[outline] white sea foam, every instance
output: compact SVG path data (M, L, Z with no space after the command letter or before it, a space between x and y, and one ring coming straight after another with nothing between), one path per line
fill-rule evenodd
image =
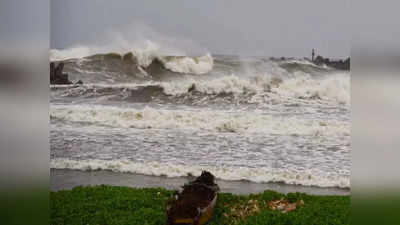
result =
M272 89L275 92L282 96L290 97L295 98L318 98L324 100L329 100L348 105L350 104L350 75L343 73L334 74L318 79L314 78L307 74L303 73L299 73L295 77L284 80L279 86Z
M171 95L178 95L187 93L188 89L194 84L196 88L196 91L206 94L212 94L229 93L242 94L247 91L254 93L261 91L261 87L247 79L242 79L234 75L230 75L215 79L209 80L198 80L190 79L184 80L177 82L168 82L154 83L164 88L165 93Z
M262 75L246 77L239 77L235 75L230 75L212 79L197 79L189 78L165 82L157 82L151 81L139 84L135 83L116 83L114 84L88 83L81 86L88 88L121 88L134 89L145 86L158 86L162 87L165 94L175 96L187 94L189 89L194 84L197 91L204 94L212 94L214 95L226 93L231 93L237 95L243 95L252 94L250 101L252 103L259 103L264 104L272 101L276 103L297 103L306 102L311 105L316 99L318 104L322 103L324 104L350 106L350 77L348 73L341 73L333 74L317 79L305 73L300 73L295 76L288 78L282 78L274 76ZM53 85L50 87L58 87L61 85Z
M262 114L257 112L234 112L210 110L197 111L156 109L148 107L142 109L122 108L107 106L62 106L59 105L50 107L50 117L76 122L88 122L99 125L106 125L116 127L146 129L174 129L205 130L219 132L256 133L291 135L339 136L348 136L350 131L349 124L345 122L331 120L329 121L302 119L295 116L285 117Z
M145 43L145 45L141 47L136 47L133 49L132 50L133 55L135 56L139 65L145 67L149 66L153 61L156 57L157 58L163 54L161 50L160 49L159 45L151 41L147 40Z
M164 163L154 162L140 163L127 160L98 160L100 159L77 160L61 158L51 159L50 164L51 168L62 169L71 169L88 171L95 170L110 170L116 172L125 172L157 176L178 177L190 175L199 176L202 170L207 170L214 174L217 178L225 180L246 180L259 183L266 182L282 182L288 184L292 184L308 186L331 187L337 187L346 188L350 187L350 180L348 175L328 174L322 172L318 170L296 171L291 171L286 169L262 168L233 167L213 166L182 165L174 163Z
M198 74L202 74L207 73L211 71L213 67L213 59L211 55L210 54L206 54L206 55L198 57L175 57L170 60L168 60L165 58L161 58L166 68L174 72L183 73Z
M86 57L91 55L94 54L93 49L90 48L85 46L76 46L78 47L74 47L66 49L61 50L59 49L51 49L50 52L50 61L58 61L70 59L74 59Z
M341 73L329 75L323 78L314 78L308 74L304 73L297 73L296 76L288 78L283 78L265 75L252 76L243 78L234 75L226 76L210 80L186 80L170 83L172 82L156 83L163 87L166 94L176 95L186 93L188 89L191 85L195 84L196 90L206 94L214 94L227 93L242 94L251 93L258 94L267 92L271 93L270 97L275 97L279 102L279 98L285 99L289 98L298 99L300 98L307 99L313 98L328 101L335 102L339 104L350 105L350 78L349 74Z

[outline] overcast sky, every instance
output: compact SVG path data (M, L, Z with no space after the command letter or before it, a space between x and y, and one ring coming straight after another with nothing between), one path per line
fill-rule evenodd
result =
M130 32L141 32L142 28L134 31L139 23L166 37L173 38L190 42L213 53L273 56L309 56L312 48L316 48L319 54L332 57L345 57L350 55L350 41L349 6L346 0L327 1L313 0L294 1L290 0L259 1L253 0L246 1L240 0L143 0L139 1L133 0L67 0L51 0L51 48L63 49L76 45L87 45L98 43L105 40L110 31L123 33Z

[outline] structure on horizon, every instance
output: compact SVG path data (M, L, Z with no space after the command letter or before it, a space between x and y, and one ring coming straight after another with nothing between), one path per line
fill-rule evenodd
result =
M314 61L315 51L313 47L312 52L312 58L311 56L312 62Z

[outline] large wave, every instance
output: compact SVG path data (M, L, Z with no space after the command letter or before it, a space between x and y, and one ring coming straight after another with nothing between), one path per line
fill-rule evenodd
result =
M95 97L103 97L103 99L108 99L132 102L141 102L160 101L177 102L193 104L217 102L223 100L227 100L233 103L237 102L251 104L278 103L300 104L303 102L319 104L318 103L350 106L350 76L345 73L338 73L319 78L315 78L308 74L303 73L299 73L295 76L283 79L279 76L260 75L256 76L241 77L234 75L229 75L216 78L204 79L197 79L191 78L161 82L150 81L145 83L91 84L86 84L78 87L70 86L52 86L52 90L59 90L59 92L52 94L64 97L82 97L86 98Z
M158 66L162 66L163 68L172 72L188 74L204 74L210 72L213 68L213 57L208 53L202 56L172 55L168 55L164 52L154 43L148 41L146 47L142 49L138 48L123 52L124 51L106 52L110 51L99 48L93 48L82 46L62 50L54 49L50 49L50 61L56 61L81 60L80 63L88 63L91 61L114 61L119 60L123 63L131 63L135 64L137 71L138 71L147 75L147 71L157 69Z

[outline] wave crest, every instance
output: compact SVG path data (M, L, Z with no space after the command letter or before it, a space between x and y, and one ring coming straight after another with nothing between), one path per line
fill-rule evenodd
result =
M124 62L136 64L139 70L145 73L153 69L150 67L157 67L157 64L161 64L164 69L177 73L190 74L204 74L210 72L213 68L214 61L212 56L208 53L202 56L195 57L183 55L167 55L161 51L159 47L155 43L148 41L146 47L141 49L136 49L126 52L113 52L85 47L77 47L63 50L53 49L50 50L50 61L61 61L77 59L98 60L108 61L109 60L120 60Z

